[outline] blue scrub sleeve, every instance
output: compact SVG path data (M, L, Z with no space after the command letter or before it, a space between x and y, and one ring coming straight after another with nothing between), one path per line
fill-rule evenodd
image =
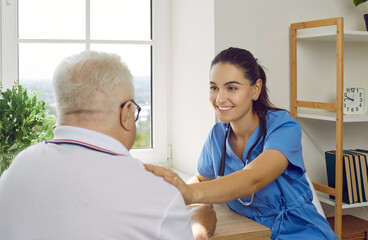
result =
M291 178L296 179L300 177L304 174L305 170L305 166L303 161L302 152L301 137L302 135L300 126L296 120L290 117L290 120L286 121L282 123L277 123L277 121L272 124L268 130L264 146L264 150L273 149L277 150L284 154L290 163L284 173L291 177Z
M203 145L202 151L198 160L197 167L198 172L202 177L209 178L215 177L214 169L213 164L213 151L211 147L214 131L212 130L209 135L205 142L204 147Z

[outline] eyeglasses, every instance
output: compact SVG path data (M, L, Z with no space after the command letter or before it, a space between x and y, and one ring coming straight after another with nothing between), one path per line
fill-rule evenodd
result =
M134 100L130 99L131 100L128 100L125 102L121 104L121 108L123 108L124 107L126 103L130 101L131 102L135 105L135 112L134 110L135 121L137 121L139 117L139 114L141 110L141 108Z

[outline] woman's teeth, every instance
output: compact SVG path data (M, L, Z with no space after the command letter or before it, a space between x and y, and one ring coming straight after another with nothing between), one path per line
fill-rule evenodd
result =
M218 106L219 110L225 111L228 110L232 109L234 107L224 107Z

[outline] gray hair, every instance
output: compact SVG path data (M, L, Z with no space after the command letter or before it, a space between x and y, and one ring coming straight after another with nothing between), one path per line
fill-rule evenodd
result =
M59 123L63 121L69 116L80 118L95 119L102 119L107 118L120 109L121 100L134 99L134 89L132 76L127 66L121 61L119 56L115 54L111 54L93 51L84 51L84 52L65 58L57 67L54 74L53 83L56 100L57 118Z

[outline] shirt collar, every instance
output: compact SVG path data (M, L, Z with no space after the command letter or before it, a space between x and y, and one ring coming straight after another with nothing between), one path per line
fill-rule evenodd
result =
M120 142L116 139L105 134L84 128L62 125L64 126L59 126L55 128L54 133L54 139L67 139L79 141L83 142L100 147L101 148L106 149L119 154L125 155L130 157L131 156L129 152L125 146Z

